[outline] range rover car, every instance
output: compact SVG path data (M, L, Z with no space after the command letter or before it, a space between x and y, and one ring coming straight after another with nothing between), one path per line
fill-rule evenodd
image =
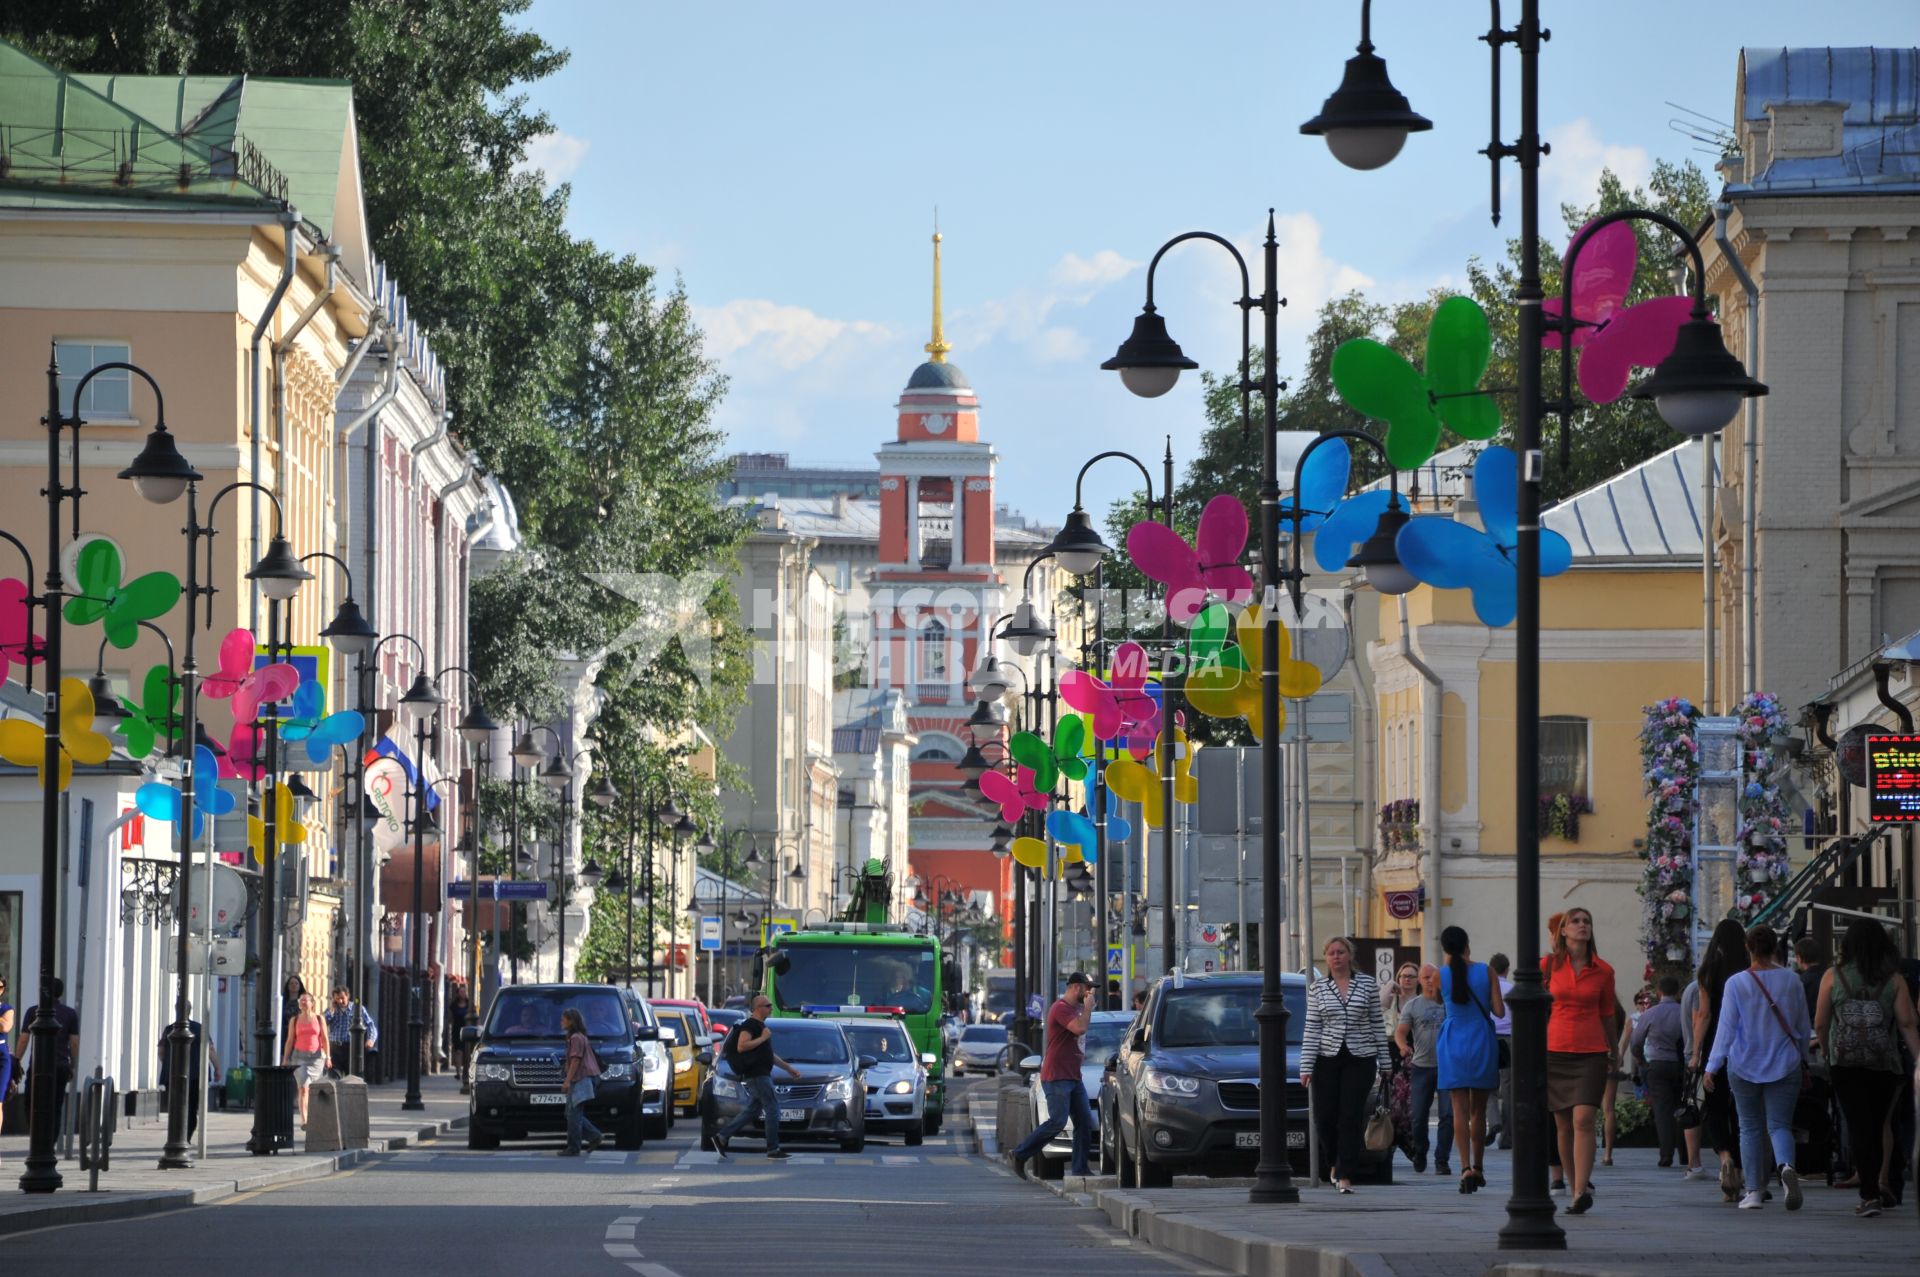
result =
M665 1103L664 1093L647 1089L644 1045L658 1040L658 1027L650 1018L635 1020L635 1004L614 986L582 984L511 985L497 993L483 1023L462 1030L474 1063L467 1146L474 1149L496 1148L501 1140L565 1132L563 1010L578 1010L603 1071L595 1098L586 1107L590 1122L611 1134L618 1149L639 1149L648 1131L648 1109Z

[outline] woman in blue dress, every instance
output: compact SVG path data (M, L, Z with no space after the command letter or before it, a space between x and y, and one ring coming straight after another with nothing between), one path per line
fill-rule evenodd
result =
M1449 926L1441 933L1441 946L1448 960L1440 975L1445 1016L1436 1047L1439 1089L1450 1093L1456 1148L1461 1166L1460 1193L1472 1193L1487 1184L1482 1167L1486 1140L1486 1110L1489 1096L1498 1086L1498 1050L1493 1021L1505 1013L1500 992L1485 963L1470 962L1469 936L1461 927Z

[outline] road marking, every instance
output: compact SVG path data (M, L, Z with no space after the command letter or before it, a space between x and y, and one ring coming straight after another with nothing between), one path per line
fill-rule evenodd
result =
M606 1236L610 1239L632 1239L636 1233L635 1222L617 1222L609 1225L606 1230Z
M619 1243L609 1242L604 1245L604 1249L609 1256L619 1259L629 1259L639 1257L642 1252L636 1247L629 1243Z
M629 1262L629 1268L645 1277L681 1277L675 1270L661 1264L648 1262Z
M623 1216L614 1221L614 1225L622 1225L631 1226L643 1222L640 1216Z

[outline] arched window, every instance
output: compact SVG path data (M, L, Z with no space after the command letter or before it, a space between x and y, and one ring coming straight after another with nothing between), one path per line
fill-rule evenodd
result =
M923 733L911 754L911 762L958 762L964 754L964 747L957 738L941 733Z

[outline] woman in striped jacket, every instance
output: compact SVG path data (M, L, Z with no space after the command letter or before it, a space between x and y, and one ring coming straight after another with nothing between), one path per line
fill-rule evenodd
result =
M1301 1059L1301 1081L1309 1087L1323 1163L1331 1167L1331 1177L1343 1194L1352 1192L1351 1179L1363 1159L1367 1101L1377 1075L1388 1072L1390 1064L1379 986L1370 976L1354 970L1352 944L1345 937L1330 938L1322 950L1327 974L1309 987Z

